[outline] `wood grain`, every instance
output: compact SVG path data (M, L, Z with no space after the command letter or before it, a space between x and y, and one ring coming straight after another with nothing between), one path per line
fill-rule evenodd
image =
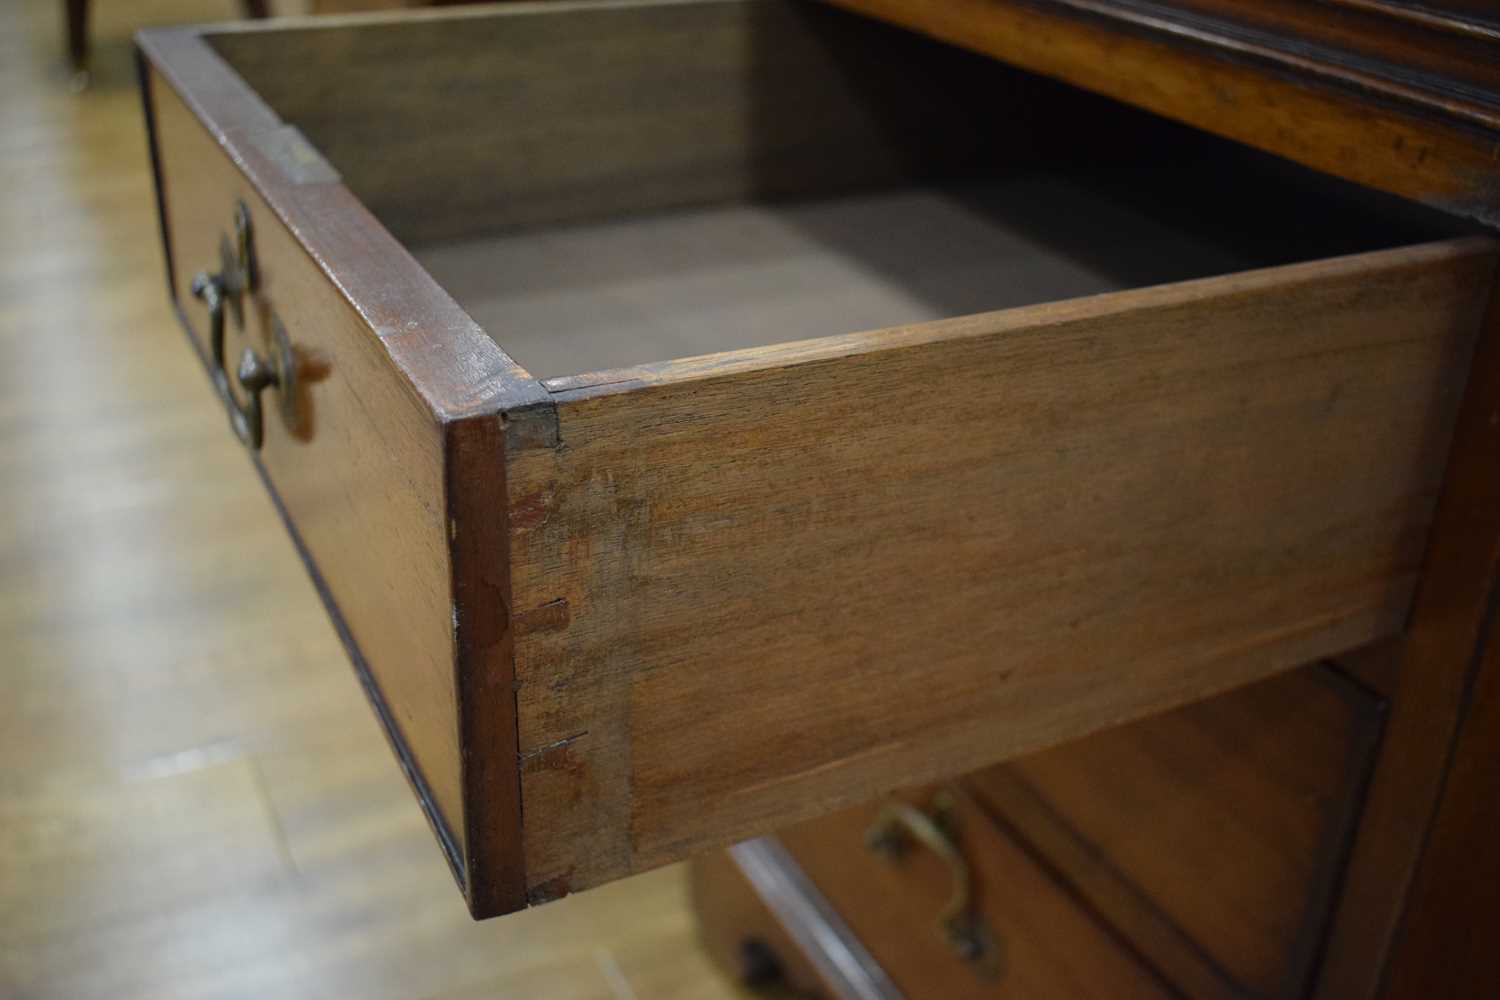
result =
M508 453L519 718L529 885L538 899L578 889L914 782L993 763L1398 632L1410 606L1457 400L1494 267L1494 244L1481 240L1429 245L880 332L718 355L623 374L626 379L557 392L558 446Z
M1495 131L1464 116L1440 114L1430 95L1390 86L1378 87L1374 78L1350 80L1346 60L1307 58L1298 37L1279 45L1257 44L1211 26L1186 23L1165 7L1143 13L1135 4L1059 0L1038 4L998 0L962 0L941 4L910 3L905 0L832 0L836 5L905 26L1033 72L1040 73L1354 181L1492 223L1500 222L1500 183L1494 165Z
M965 786L1061 873L1061 879L1189 997L1288 997L1304 995L1315 966L1380 732L1382 704L1326 667L1308 667L965 778Z

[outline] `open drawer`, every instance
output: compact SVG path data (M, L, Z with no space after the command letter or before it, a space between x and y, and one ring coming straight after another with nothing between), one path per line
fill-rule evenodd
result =
M145 33L139 43L172 297L305 557L476 916L508 911L921 782L984 766L1398 632L1411 601L1459 399L1495 269L1497 245L1420 212L858 16L809 4L710 2L519 6Z

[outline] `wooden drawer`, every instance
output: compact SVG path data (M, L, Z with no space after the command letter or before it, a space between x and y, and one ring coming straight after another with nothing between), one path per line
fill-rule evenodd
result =
M870 849L871 833L881 829L885 806L861 807L734 847L730 852L693 862L693 896L705 945L724 968L751 986L772 985L772 968L783 984L807 993L859 1000L902 997L1165 998L1175 994L1104 925L1095 919L961 789L912 792L894 800L923 813L935 799L944 802L942 820L963 863L970 892L961 921L972 929L978 950L965 954L956 949L943 918L957 888L953 867L914 840L894 860Z
M679 4L549 5L144 33L139 42L173 302L205 358L209 311L189 291L199 273L226 273L226 365L250 347L273 362L284 330L295 389L265 389L264 442L254 453L477 916L547 899L924 781L1003 760L1395 633L1409 608L1460 392L1495 268L1496 244L1400 206L1000 65L827 7L732 1ZM238 281L235 209L248 216L254 280Z

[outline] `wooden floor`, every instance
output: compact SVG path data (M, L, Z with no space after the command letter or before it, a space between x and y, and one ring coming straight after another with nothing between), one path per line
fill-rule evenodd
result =
M168 312L128 35L139 24L220 18L234 11L229 0L95 3L95 86L75 95L62 68L58 0L13 0L0 6L0 683L0 998L277 998L694 997L734 996L697 948L681 869L667 869L507 919L473 924L272 509Z

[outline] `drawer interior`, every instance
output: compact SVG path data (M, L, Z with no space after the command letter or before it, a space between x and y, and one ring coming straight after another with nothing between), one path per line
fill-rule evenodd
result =
M495 340L534 375L546 378L927 321L1401 245L1455 234L1459 224L1124 107L853 15L815 5L752 1L618 6L547 4L504 18L447 18L394 27L389 21L283 33L273 50L252 31L213 36L215 46L286 121L300 128L340 171L345 181Z
M712 206L420 244L414 250L422 264L515 359L540 378L604 370L710 353L917 323L1397 245L1404 239L1400 227L1375 225L1297 190L1284 190L1259 216L1223 208L1224 192L1195 184L1196 172L1167 168L1100 174L1036 171L954 179L806 200Z

